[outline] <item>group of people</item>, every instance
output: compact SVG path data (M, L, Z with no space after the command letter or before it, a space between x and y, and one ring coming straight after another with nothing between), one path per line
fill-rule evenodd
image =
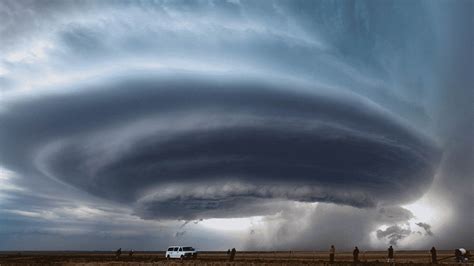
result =
M394 262L394 250L392 246L390 246L387 251L388 252L387 257L387 262L392 263ZM437 264L437 252L435 247L433 246L430 251L432 260L432 264ZM331 245L329 252L329 259L330 263L334 263L335 253L335 246ZM355 263L359 262L359 252L360 252L357 246L356 246L353 251L353 262ZM458 253L457 255L456 253L456 259L457 257Z
M455 255L457 262L464 262L464 257L468 257L467 252L463 249L455 249ZM437 249L433 246L430 251L431 255L432 264L438 264L437 253ZM388 253L387 262L392 263L394 262L394 250L392 246L390 246L387 251ZM331 245L329 252L329 260L331 264L334 263L335 257L335 246ZM358 264L359 260L359 250L357 246L353 249L353 262ZM229 257L229 261L233 261L236 253L236 248L231 248L233 249L228 249L227 254ZM115 252L116 258L120 257L122 253L122 249L120 248ZM129 250L129 257L132 257L134 253L134 250Z
M331 245L329 252L329 260L331 264L334 263L335 255L335 246L333 245ZM359 261L359 252L360 252L357 246L356 246L353 251L353 259L354 263L360 262ZM390 248L392 248L392 258L393 256L393 249L391 245ZM390 250L389 253L390 255Z
M330 263L334 263L335 255L335 246L333 245L331 245L329 252L329 259ZM359 252L360 252L357 246L356 246L353 251L353 259L354 263L360 262L359 261ZM389 259L391 254L392 259L393 257L393 250L392 246L390 246L389 251ZM390 254L390 249L391 249L391 253Z
M233 261L236 253L236 249L234 248L230 249L228 249L227 254L229 257L229 261Z
M394 250L392 246L390 246L387 251L388 251L388 255L387 262L394 262ZM353 251L353 262L355 263L359 262L359 254L360 252L357 246L356 246ZM334 245L331 245L329 252L330 251L329 257L330 263L334 263L335 252L335 248Z
M115 254L117 259L118 258L120 257L122 253L122 249L120 247L118 250L116 250ZM133 249L129 251L129 257L132 257L134 253L134 250Z

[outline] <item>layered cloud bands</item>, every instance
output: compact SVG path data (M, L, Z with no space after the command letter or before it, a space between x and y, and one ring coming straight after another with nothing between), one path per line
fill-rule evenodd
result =
M144 218L171 219L194 219L216 217L239 217L274 213L291 201L314 202L329 202L359 207L408 202L420 196L431 183L438 160L439 153L430 140L420 135L382 108L356 95L303 87L284 81L265 81L233 75L217 75L176 71L165 75L130 75L120 78L114 77L95 81L63 94L50 94L10 103L0 115L0 142L1 147L17 147L0 158L2 163L18 171L40 173L94 195L134 207L136 214Z

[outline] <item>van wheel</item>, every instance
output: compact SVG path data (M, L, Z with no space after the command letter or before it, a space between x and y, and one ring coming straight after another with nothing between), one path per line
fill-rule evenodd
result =
M182 254L180 258L182 260L184 260L184 256Z
M168 261L170 258L170 256L168 254L166 258Z

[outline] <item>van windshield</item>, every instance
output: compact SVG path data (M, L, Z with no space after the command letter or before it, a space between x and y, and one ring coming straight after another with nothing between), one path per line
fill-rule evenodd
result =
M195 250L191 247L183 247L183 251L193 251Z

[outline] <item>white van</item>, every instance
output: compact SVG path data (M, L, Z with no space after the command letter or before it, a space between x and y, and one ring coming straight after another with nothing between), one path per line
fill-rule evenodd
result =
M168 259L175 258L184 259L195 258L197 257L197 253L194 248L193 248L189 246L169 246L165 254L166 258Z

